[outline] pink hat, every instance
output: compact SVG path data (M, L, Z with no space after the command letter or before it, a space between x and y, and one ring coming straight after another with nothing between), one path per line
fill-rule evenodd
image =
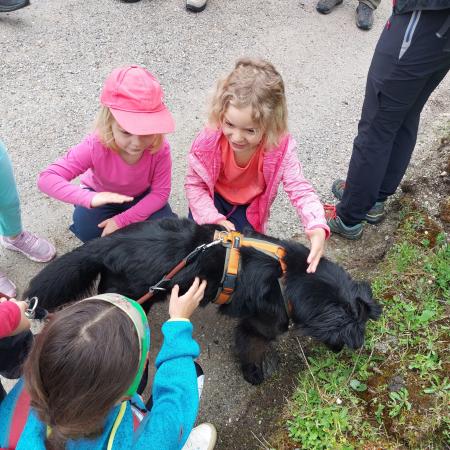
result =
M100 100L103 105L109 108L112 114L122 128L132 134L138 135L161 134L173 132L175 128L173 117L163 102L163 94L161 86L154 76L147 69L137 66L129 66L113 70L106 80L101 95Z

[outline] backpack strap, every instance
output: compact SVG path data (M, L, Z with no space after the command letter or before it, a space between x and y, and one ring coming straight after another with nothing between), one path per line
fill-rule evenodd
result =
M23 384L23 379L18 382L22 384L16 400L12 414L9 431L8 444L8 448L15 449L22 433L28 418L30 410L30 397Z

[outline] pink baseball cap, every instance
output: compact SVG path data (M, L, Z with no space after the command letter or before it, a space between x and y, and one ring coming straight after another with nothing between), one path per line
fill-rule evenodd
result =
M145 68L138 66L128 66L113 70L106 80L100 98L101 104L109 108L112 114L122 128L132 134L138 135L161 134L173 132L175 128L174 120L171 114L163 102L164 95L161 86L155 77Z

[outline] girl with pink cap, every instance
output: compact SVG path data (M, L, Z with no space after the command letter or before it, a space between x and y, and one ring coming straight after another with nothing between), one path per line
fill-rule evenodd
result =
M39 189L50 196L68 203L74 204L73 223L69 228L81 240L85 242L100 236L104 236L132 223L175 215L168 204L171 187L171 162L170 147L164 135L175 130L173 117L163 102L162 88L156 78L147 69L137 66L129 66L116 69L107 78L100 97L101 106L96 121L95 132L89 135L79 144L69 149L68 153L46 168L39 176L38 185ZM70 182L81 175L81 185L75 185Z

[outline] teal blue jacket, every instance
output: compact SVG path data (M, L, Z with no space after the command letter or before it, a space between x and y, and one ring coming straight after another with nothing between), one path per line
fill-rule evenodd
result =
M192 337L193 325L188 321L171 321L163 324L162 330L164 338L162 347L156 359L156 371L153 383L153 405L135 432L133 426L133 413L131 407L132 402L143 408L142 400L137 395L123 405L118 405L111 410L106 419L103 435L93 440L80 439L67 441L66 450L105 450L111 437L111 432L115 422L119 423L111 448L125 450L130 449L177 450L182 448L194 424L197 415L199 400L194 360L199 354L199 347ZM15 450L45 450L46 425L39 420L32 408ZM8 448L10 424L17 400L24 386L21 379L0 405L0 448ZM117 420L121 407L124 412L121 422Z

